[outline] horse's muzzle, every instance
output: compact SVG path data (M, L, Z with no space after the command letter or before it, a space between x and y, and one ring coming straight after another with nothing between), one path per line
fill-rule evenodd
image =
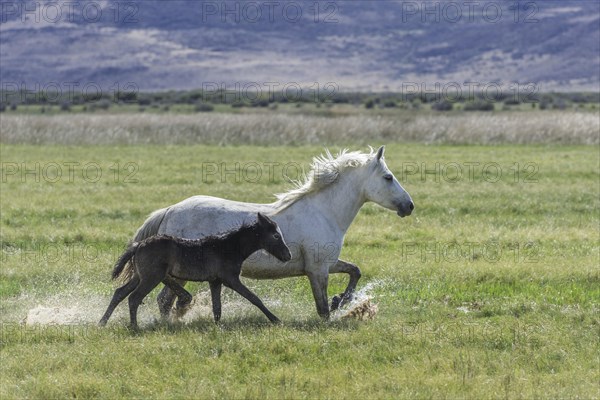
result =
M401 218L412 215L411 214L414 209L414 204L412 201L407 204L400 204L398 207L397 216L398 214Z

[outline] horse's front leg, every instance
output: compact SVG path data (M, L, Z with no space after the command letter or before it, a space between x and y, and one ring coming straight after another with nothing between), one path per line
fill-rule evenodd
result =
M353 294L357 285L358 281L361 277L361 270L354 264L338 259L336 263L329 268L329 273L346 273L350 276L348 285L344 292L333 297L331 307L331 311L335 310L352 300Z
M177 296L168 286L164 286L157 298L157 300L161 316L163 319L167 319L173 307L174 302ZM173 279L183 287L185 286L186 282L181 280Z

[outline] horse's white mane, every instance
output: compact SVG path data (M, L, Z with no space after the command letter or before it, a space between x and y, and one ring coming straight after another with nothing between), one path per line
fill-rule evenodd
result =
M310 172L304 175L303 179L297 180L292 182L295 187L285 193L275 194L278 200L276 204L278 211L286 208L308 194L316 192L336 181L342 172L347 169L363 166L372 160L375 155L374 149L370 147L370 153L365 153L358 151L349 152L348 149L343 149L334 157L328 149L325 149L325 154L313 158L310 168Z

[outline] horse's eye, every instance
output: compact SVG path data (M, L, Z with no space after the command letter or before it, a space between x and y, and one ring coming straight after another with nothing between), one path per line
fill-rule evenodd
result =
M390 181L394 180L393 179L393 176L390 174L386 174L385 176L384 174L384 179Z
M277 240L281 239L280 238L280 235L276 233L276 234L273 235L273 238Z

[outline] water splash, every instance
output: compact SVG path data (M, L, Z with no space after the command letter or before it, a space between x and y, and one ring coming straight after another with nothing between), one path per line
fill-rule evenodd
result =
M212 304L210 291L198 291L194 296L192 302L188 308L179 314L176 311L171 314L171 322L177 322L187 324L193 323L201 318L213 319ZM222 315L227 318L238 317L242 317L254 313L258 315L262 315L258 308L238 294L224 287L222 295ZM281 301L273 300L263 296L261 298L264 304L270 309L282 306Z
M64 292L49 296L44 296L37 293L30 293L22 295L10 300L10 303L5 305L10 311L3 314L1 322L18 322L24 325L96 325L108 306L111 297L102 295L92 291L68 291ZM138 320L141 326L147 325L156 321L157 308L155 302L148 299L140 307L138 314ZM123 301L115 311L109 323L128 323L129 317L127 301Z
M376 280L368 283L361 289L354 293L353 299L345 305L332 313L331 318L332 320L336 320L353 318L361 320L366 320L373 319L379 310L377 304L372 303L373 297L371 293L377 287L382 285L384 281Z
M2 322L14 321L26 325L77 325L96 324L104 312L110 300L110 296L104 296L94 292L68 291L47 297L31 294L23 295L13 299L9 304L3 304L12 311L2 314ZM350 318L365 320L374 318L378 310L377 305L373 303L373 290L385 283L379 279L368 283L354 294L353 300L331 314L331 320ZM185 314L171 320L186 324L195 323L198 319L212 319L212 305L209 291L198 291L194 296L193 302ZM248 313L260 313L253 305L235 293L224 290L222 302L223 314L229 318L248 315ZM138 311L138 322L141 327L155 324L160 318L154 295L144 300ZM263 298L263 302L270 308L279 308L279 312L283 315L288 314L310 318L312 308L302 309L278 300ZM129 320L127 301L123 301L116 309L109 322L111 324L128 324Z
M185 324L189 324L198 319L206 317L212 314L211 296L209 291L199 291L193 296L192 303L185 309L180 312L173 311L171 315L170 322L180 322Z
M36 307L29 310L23 322L26 325L74 325L91 322L88 319L88 314L83 310L77 307L50 307L39 305Z

